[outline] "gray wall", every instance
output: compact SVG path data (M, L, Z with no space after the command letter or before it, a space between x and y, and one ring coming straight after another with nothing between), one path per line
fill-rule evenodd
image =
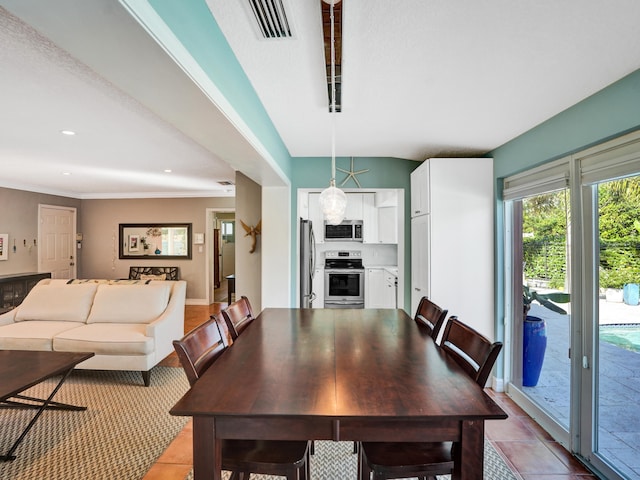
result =
M82 267L77 276L84 278L128 278L129 267L134 265L149 266L178 266L180 270L180 278L187 281L187 299L204 300L206 296L206 274L205 251L200 252L192 246L192 260L182 260L154 258L149 260L143 259L122 260L118 259L119 223L192 223L193 233L206 233L206 208L234 208L234 198L179 198L82 200L82 214L79 218L78 232L83 232Z
M118 257L119 223L193 223L193 232L206 233L206 208L235 208L235 198L134 199L83 200L11 189L0 187L0 233L9 235L9 256L7 261L0 261L0 275L38 271L38 257L36 248L28 248L38 236L38 208L39 204L77 208L77 231L83 234L82 248L77 251L77 278L127 278L129 266L136 265L148 266L163 265L179 266L182 279L187 280L187 298L199 303L206 299L206 275L205 252L193 247L191 260L134 259L121 261ZM16 253L12 248L16 239ZM23 240L27 240L27 248L23 244Z
M261 287L261 278L262 248L261 235L257 236L256 248L254 252L249 254L252 240L250 236L245 236L245 231L240 222L244 222L247 226L254 227L261 221L262 187L241 173L237 171L236 179L236 299L243 295L249 298L252 308L256 313L262 310ZM287 284L282 286L287 289Z
M8 260L0 262L0 275L31 272L38 272L38 260L37 249L33 247L33 241L38 235L38 208L39 204L57 206L72 207L77 209L78 219L81 213L81 200L52 195L29 192L0 187L0 234L9 234L9 251ZM13 252L14 239L16 246L16 253ZM26 248L23 244L26 239Z

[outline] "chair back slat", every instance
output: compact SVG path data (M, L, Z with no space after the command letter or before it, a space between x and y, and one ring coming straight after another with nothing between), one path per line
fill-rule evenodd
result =
M463 323L458 318L451 316L445 328L441 344L441 346L465 371L474 380L482 387L484 387L502 347L502 342L492 342L484 336L471 327Z
M246 296L241 296L240 299L230 304L226 309L222 310L222 314L232 338L234 341L243 332L254 319L253 312L249 301Z
M182 339L173 341L174 348L191 386L193 386L200 377L215 361L223 352L228 345L218 325L219 320L216 316L212 316L208 321L200 325L185 335Z
M429 332L429 334L434 341L436 341L446 317L448 310L442 308L424 296L420 301L415 316L414 320L418 323L426 328Z

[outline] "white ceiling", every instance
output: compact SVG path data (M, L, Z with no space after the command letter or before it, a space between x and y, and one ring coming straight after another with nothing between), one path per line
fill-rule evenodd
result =
M336 116L336 155L341 156L385 156L420 160L431 156L476 155L490 151L640 67L640 3L636 0L540 0L533 2L506 0L402 0L344 0L342 112ZM112 0L0 0L0 39L0 186L86 198L233 195L217 182L234 179L234 170L240 170L262 185L283 182L251 144L118 3ZM328 115L319 0L284 0L295 38L271 41L259 39L244 1L206 1L292 156L331 156L331 119ZM58 133L67 128L78 133L70 138Z

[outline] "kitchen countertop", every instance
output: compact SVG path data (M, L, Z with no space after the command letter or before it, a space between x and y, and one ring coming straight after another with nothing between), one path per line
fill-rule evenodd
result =
M381 268L385 270L389 273L397 277L398 275L398 267L394 265L366 265L365 268Z

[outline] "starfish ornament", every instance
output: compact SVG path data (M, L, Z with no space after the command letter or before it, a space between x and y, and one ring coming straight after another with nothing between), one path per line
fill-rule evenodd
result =
M348 175L344 179L340 185L341 187L345 185L349 180L349 179L353 179L356 184L358 188L362 188L356 176L357 175L365 173L369 171L369 169L360 170L358 171L354 171L354 159L352 156L351 159L350 170L346 170L339 168L336 169Z

